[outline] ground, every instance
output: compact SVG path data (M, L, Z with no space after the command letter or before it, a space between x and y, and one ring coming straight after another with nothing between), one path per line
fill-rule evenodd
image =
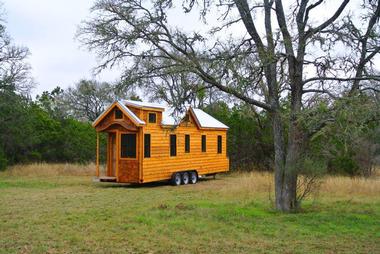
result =
M302 211L294 214L283 214L273 210L272 175L267 173L236 173L202 181L195 185L174 187L164 183L148 184L135 186L93 183L91 176L65 176L60 173L52 174L27 174L23 177L19 169L18 173L0 173L0 253L380 253L380 184L379 179L368 180L355 178L331 177L324 179L320 192L304 202Z

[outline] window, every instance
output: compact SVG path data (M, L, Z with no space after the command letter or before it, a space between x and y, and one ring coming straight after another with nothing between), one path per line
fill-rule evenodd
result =
M170 156L176 156L177 145L176 142L176 135L172 135L174 134L170 135Z
M122 119L123 118L123 114L121 110L119 109L115 109L115 119Z
M156 113L149 113L148 116L148 122L151 123L156 123Z
M136 134L121 134L121 158L136 158Z
M144 157L146 158L150 158L151 156L151 135L149 134L144 134Z
M217 140L217 153L222 153L222 136L220 135L218 135Z
M201 141L202 145L202 152L206 152L206 135L202 135L202 141L201 139L202 143Z
M190 135L185 135L185 153L189 153L190 151Z

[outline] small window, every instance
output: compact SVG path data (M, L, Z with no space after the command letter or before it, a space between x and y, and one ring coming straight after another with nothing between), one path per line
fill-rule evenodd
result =
M156 113L149 113L148 115L148 119L149 123L156 123Z
M201 141L202 145L201 143L202 147L202 152L206 152L206 135L202 135L202 141L201 139L202 143Z
M177 145L176 142L176 135L170 135L170 156L176 156Z
M185 153L190 153L190 135L185 135Z
M149 134L144 134L144 157L146 158L150 158L151 156L151 135Z
M121 110L119 109L115 109L115 119L122 119L123 118L123 114Z
M220 135L218 135L217 142L217 151L218 153L222 153L222 136Z
M121 137L121 158L136 158L136 134L122 134Z

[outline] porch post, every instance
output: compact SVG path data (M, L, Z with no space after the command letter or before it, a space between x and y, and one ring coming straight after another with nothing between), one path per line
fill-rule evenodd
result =
M96 149L96 176L99 177L99 132L97 132L97 136Z

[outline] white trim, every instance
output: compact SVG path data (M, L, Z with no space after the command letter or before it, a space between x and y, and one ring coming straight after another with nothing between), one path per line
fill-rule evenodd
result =
M229 129L229 127L213 117L202 110L200 109L190 108L190 109L194 115L198 124L200 125L200 128L204 128L205 129L209 128L224 129Z
M166 106L161 104L155 103L151 103L138 101L130 100L124 100L120 102L126 105L135 106L133 107L142 108L146 107L151 108L156 108L161 110L165 110L166 108Z
M131 120L135 122L137 122L137 124L141 125L145 125L145 122L138 118L129 108L124 105L122 101L117 101L118 106L120 106L125 112L126 110L127 115L132 118Z

